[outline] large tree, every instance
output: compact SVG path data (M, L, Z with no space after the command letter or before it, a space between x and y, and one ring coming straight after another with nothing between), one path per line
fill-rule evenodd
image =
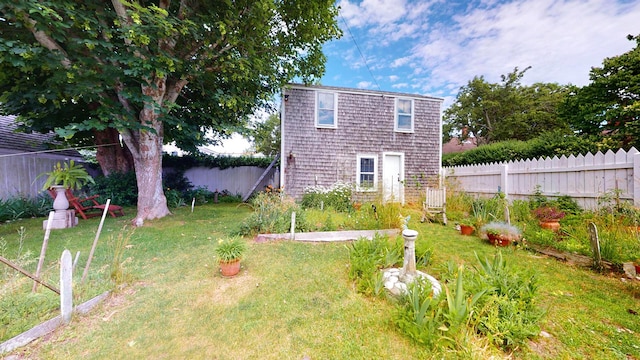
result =
M256 121L253 128L249 131L247 135L252 142L254 150L267 156L274 156L280 152L281 141L280 128L280 117L279 112L275 114L270 114L266 120L262 121Z
M561 115L570 122L574 130L578 133L608 137L626 147L635 146L640 148L640 36L628 36L629 40L637 42L635 48L621 55L604 59L602 67L593 67L590 72L590 83L582 88L574 87L561 109Z
M34 122L57 120L59 133L69 137L83 132L116 130L133 158L139 192L136 224L169 214L162 186L161 148L166 135L188 142L202 138L205 131L223 132L240 125L255 108L264 104L286 83L296 78L306 82L319 78L323 72L325 58L321 50L322 43L341 35L336 20L337 11L332 0L304 2L293 0L159 0L153 1L97 0L93 1L61 0L14 0L0 2L0 77L2 112L17 114Z
M469 136L475 137L478 144L482 144L513 139L518 140L527 140L548 131L568 131L568 124L557 116L558 106L564 99L568 91L567 87L552 83L538 83L528 86L521 85L521 80L528 68L521 71L515 68L513 72L506 75L501 75L501 83L489 83L482 76L473 78L467 85L461 88L454 103L444 113L444 128L443 133L446 142L454 133L461 133L463 139Z

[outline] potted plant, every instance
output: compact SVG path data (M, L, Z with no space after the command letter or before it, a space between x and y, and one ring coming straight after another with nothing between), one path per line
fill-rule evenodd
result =
M43 190L53 189L56 192L53 207L56 210L65 210L69 208L69 203L65 193L67 189L79 189L87 183L94 183L93 179L82 165L76 164L72 159L71 161L62 163L58 162L53 168L52 171L41 173L38 177L43 176L47 176L47 177L43 186Z
M79 189L87 183L94 183L93 179L82 165L76 164L72 159L70 162L58 163L54 166L53 170L39 175L40 176L46 175L47 178L43 186L43 190L47 190L54 186L61 186L65 189Z
M466 236L472 235L475 229L474 227L475 221L475 219L471 218L466 218L459 220L460 233L463 235L468 235Z
M480 232L486 235L489 241L492 245L501 246L507 246L512 243L518 241L521 237L521 230L517 226L509 224L505 222L491 222L486 224L481 228Z
M231 238L218 240L218 245L215 250L218 259L221 272L223 276L231 277L239 273L240 269L240 261L246 249L245 243L239 237L233 237Z
M539 223L542 228L549 229L554 231L558 231L560 229L560 225L559 221L565 217L565 213L559 209L555 207L551 206L542 206L533 210L533 215L538 219Z

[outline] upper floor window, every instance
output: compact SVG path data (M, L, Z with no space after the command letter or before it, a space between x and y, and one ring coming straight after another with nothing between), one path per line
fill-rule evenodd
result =
M377 186L377 156L373 155L358 155L357 160L357 186L358 190L363 191L375 191Z
M316 127L320 127L337 128L337 93L317 91L316 94Z
M414 132L414 108L412 99L396 99L395 124L394 131L405 132Z

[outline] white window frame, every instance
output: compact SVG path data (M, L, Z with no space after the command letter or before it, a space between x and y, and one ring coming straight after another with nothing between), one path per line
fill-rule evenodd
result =
M399 132L414 133L415 104L414 99L404 98L396 98L395 104L394 115L394 131ZM411 101L411 113L410 128L408 129L399 127L399 115L408 115L406 114L399 114L399 101Z
M338 97L336 92L326 91L316 91L315 102L315 126L318 128L337 128L338 124ZM325 124L319 124L319 108L320 102L319 100L320 94L328 94L333 96L333 105L334 120L332 125Z
M356 180L357 190L363 192L373 192L377 191L378 183L378 156L374 154L357 154L356 175ZM370 187L365 187L361 185L361 174L362 176L361 167L361 159L374 159L373 180L373 185Z

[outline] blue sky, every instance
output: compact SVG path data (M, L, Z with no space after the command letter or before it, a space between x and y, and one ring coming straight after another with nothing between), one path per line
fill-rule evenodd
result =
M453 102L459 89L475 76L484 76L488 82L499 82L500 75L510 73L516 66L521 69L531 66L523 78L523 83L552 82L582 86L588 84L590 67L601 65L604 58L619 55L632 49L635 43L626 39L627 34L640 34L640 0L429 0L425 1L405 0L337 0L341 9L338 22L344 33L343 37L325 45L324 50L327 57L327 72L320 82L324 85L421 94L444 98L443 110ZM216 150L226 153L239 153L248 147L249 143L236 136Z
M626 39L627 34L640 34L640 1L604 0L470 0L433 0L423 1L401 0L339 0L340 12L339 23L344 32L343 37L326 45L327 71L321 82L325 85L415 93L445 98L444 108L454 100L458 90L476 75L483 75L488 82L499 82L501 74L507 74L517 66L521 69L532 66L522 81L526 84L537 82L556 82L562 84L587 85L590 67L601 65L604 58L619 55L633 48L635 43ZM361 49L364 60L355 44Z

